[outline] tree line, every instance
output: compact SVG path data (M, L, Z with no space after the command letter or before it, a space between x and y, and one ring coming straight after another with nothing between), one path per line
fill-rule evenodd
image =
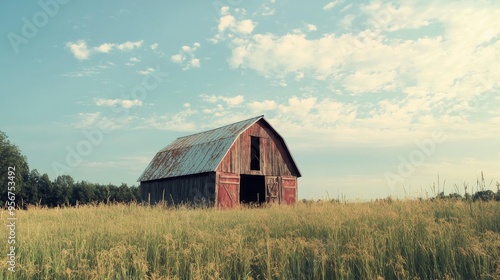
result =
M139 187L135 186L129 186L124 183L118 186L111 184L104 185L83 181L76 182L70 175L61 175L51 181L47 174L41 174L35 169L30 171L26 158L17 146L9 141L6 134L0 130L0 183L1 192L0 203L4 206L8 196L8 186L15 186L15 198L17 206L24 208L30 205L34 205L51 207L64 206L73 206L92 203L110 203L115 202L128 203L140 200L140 194ZM8 173L8 168L12 166L15 167L15 175L11 177Z
M53 207L62 206L73 206L92 203L102 203L106 204L115 202L124 203L136 202L140 201L140 189L136 186L129 186L123 182L120 186L109 184L105 185L93 183L86 181L75 182L71 176L67 175L61 175L51 181L47 174L41 174L35 169L30 171L26 158L17 146L9 141L6 134L0 130L0 205L5 206L8 196L8 186L11 181L15 183L15 197L17 206L24 208L30 205ZM497 189L496 193L490 190L486 190L486 184L483 176L481 173L481 179L478 179L478 191L473 194L466 193L463 197L459 194L453 193L446 196L443 191L438 194L430 200L441 199L467 200L474 201L491 201L493 200L500 201L500 182L496 183ZM15 176L9 176L8 169L11 166L15 166Z

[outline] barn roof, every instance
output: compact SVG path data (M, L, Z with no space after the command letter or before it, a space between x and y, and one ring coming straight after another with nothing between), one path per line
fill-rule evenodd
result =
M138 180L141 182L202 173L215 171L222 160L232 145L241 133L259 120L263 120L265 124L272 128L264 119L263 115L214 129L178 138L173 142L158 152ZM276 133L283 145L286 147L284 140ZM294 167L300 176L298 169L292 159Z

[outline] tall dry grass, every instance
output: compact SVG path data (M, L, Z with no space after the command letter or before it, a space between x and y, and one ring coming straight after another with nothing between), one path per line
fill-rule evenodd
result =
M500 279L500 202L470 203L459 201L407 201L354 203L299 203L294 206L281 206L253 209L220 210L183 208L166 210L160 207L145 207L138 205L89 206L60 209L32 209L17 212L17 265L15 274L7 271L6 254L2 253L0 267L0 279L279 279ZM0 238L2 252L7 252L7 228L2 226ZM2 212L2 221L6 222L6 212Z

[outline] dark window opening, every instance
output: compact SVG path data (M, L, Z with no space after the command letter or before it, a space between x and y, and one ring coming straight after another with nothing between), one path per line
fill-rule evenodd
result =
M251 154L250 169L253 170L260 170L260 138L258 137L251 136Z
M240 203L245 204L243 203L250 204L261 204L266 202L265 185L265 176L253 175L246 175L242 174L240 178Z

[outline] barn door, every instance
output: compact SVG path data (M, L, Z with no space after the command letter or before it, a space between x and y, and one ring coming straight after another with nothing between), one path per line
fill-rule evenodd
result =
M226 173L222 173L219 175L218 196L218 203L219 207L224 208L230 208L239 205L239 191L240 177L236 174Z
M297 178L295 177L281 177L282 195L282 201L286 204L292 204L296 202L297 196Z
M278 176L266 176L266 201L269 203L280 203L280 199L281 200L279 196L280 192L280 181Z

